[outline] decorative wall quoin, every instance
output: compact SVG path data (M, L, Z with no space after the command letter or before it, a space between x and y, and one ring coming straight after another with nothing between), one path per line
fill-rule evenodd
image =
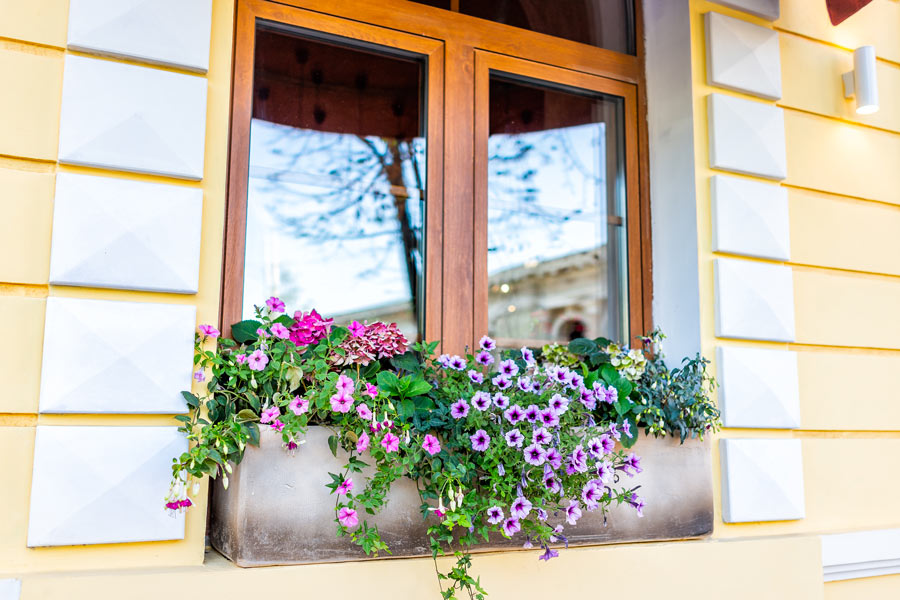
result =
M212 0L69 0L68 47L72 49L128 58L206 72L209 64Z
M40 413L157 413L170 414L187 412L187 406L180 392L189 389L193 364L193 338L196 322L195 306L90 300L51 297L47 300L40 394Z
M728 523L788 520L802 519L805 515L801 440L747 439L721 439L720 444L722 467L722 486L723 520Z
M760 17L767 20L774 21L780 17L780 0L712 0L716 3Z
M67 54L65 62L59 141L59 161L66 163L200 180L203 176L207 85L206 78Z
M202 189L62 173L58 173L56 181L50 274L50 282L55 284L185 293L196 293L198 289L202 204Z
M792 270L785 266L734 259L717 258L714 264L716 337L792 342L795 337L793 282Z
M769 428L800 428L799 390L797 357L795 352L787 351L727 346L719 346L717 350L718 377L720 381L719 399L722 411L724 427Z
M708 12L705 16L707 58L707 79L709 84L776 100L782 96L780 56L778 33L773 30L714 12Z
M107 427L37 426L27 545L33 547L184 539L184 517L180 514L173 518L161 507L171 478L171 458L187 450L186 440L176 427Z
M786 153L783 109L772 105L719 94L710 94L708 100L710 151L710 167L779 180L786 178Z
M19 600L21 589L21 580L8 578L10 579L0 579L0 600Z
M786 261L790 259L790 229L787 191L780 186L734 177L716 175L710 177L713 251L745 255Z
M826 535L821 536L823 572L825 582L900 573L900 529L885 529Z

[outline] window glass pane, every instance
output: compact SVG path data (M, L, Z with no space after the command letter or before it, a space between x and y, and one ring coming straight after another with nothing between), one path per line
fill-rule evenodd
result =
M417 339L423 325L425 160L426 150L423 121L423 63L308 39L278 31L262 29L257 32L250 151L243 312L245 317L253 315L253 305L275 294L292 307L317 310L341 323L364 319L397 322L410 339Z
M574 93L493 77L490 86L490 133L488 141L488 330L504 347L537 346L550 342L567 342L580 336L627 339L627 275L625 259L624 165L622 133L622 99Z
M622 53L635 54L634 0L412 0L419 3L441 8L484 19L603 48Z

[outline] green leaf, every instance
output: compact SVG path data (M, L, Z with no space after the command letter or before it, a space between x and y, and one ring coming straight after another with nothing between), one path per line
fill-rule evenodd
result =
M432 386L428 382L421 378L419 378L412 381L411 382L405 391L406 395L411 397L414 396L420 396L432 390Z
M173 418L178 421L184 423L190 423L191 421L191 417L186 415L177 415Z
M242 426L247 433L250 440L251 445L259 447L260 436L258 424L255 422L250 422L242 424Z
M412 400L408 399L403 399L399 404L398 413L400 417L404 419L408 419L414 414L415 410L415 404Z
M579 355L589 355L598 350L596 342L586 338L577 338L569 343L568 350L574 354Z
M338 438L334 435L330 435L328 439L328 444L329 448L334 456L337 457Z
M397 369L411 372L415 372L419 371L421 365L416 353L412 351L409 351L401 355L392 357L390 360L391 365Z
M633 384L625 378L621 377L611 383L617 390L619 398L628 398L633 388Z
M261 322L254 320L244 320L232 325L232 336L237 342L244 343L252 343L258 340L258 336L256 332L262 325Z
M395 373L388 371L380 371L377 375L376 379L380 388L391 394L395 395L399 393L400 385L400 380Z
M295 321L292 317L287 314L283 314L276 319L275 318L275 322L283 325L288 328L289 328L293 325Z
M186 401L189 406L194 409L199 408L200 401L198 397L191 393L186 391L181 391L182 395Z
M611 364L607 363L602 366L600 372L601 376L607 384L612 385L616 380L620 378L618 371Z
M626 397L622 397L620 396L617 400L614 405L616 412L621 416L626 414L632 409L633 403Z
M237 413L236 417L236 421L239 423L254 422L259 420L259 418L255 412L249 409L243 409Z
M598 337L594 339L594 341L599 349L603 349L612 344L612 341L604 337Z

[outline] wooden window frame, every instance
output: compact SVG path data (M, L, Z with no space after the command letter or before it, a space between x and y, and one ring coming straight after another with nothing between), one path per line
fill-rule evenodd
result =
M632 338L652 328L651 303L652 293L648 162L641 3L635 0L636 57L402 0L339 2L325 0L238 0L236 7L228 178L220 326L224 331L241 318L242 306L248 177L250 120L252 113L255 34L258 20L277 23L309 32L312 37L351 39L362 46L385 47L425 57L427 89L425 110L428 141L425 241L425 339L441 339L443 351L458 352L487 332L487 294L486 249L487 223L487 126L486 103L490 70L512 72L569 86L608 93L625 98L625 128L629 309L629 321Z

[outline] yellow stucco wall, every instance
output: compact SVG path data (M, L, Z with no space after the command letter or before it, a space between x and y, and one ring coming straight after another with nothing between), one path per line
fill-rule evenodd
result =
M797 327L797 343L729 342L740 346L789 348L799 352L802 428L794 431L726 430L720 436L802 439L807 517L799 521L735 525L722 522L718 449L713 442L716 522L711 540L576 549L540 568L530 553L491 554L476 558L476 567L495 599L540 597L549 592L583 593L583 581L575 574L597 573L604 579L598 593L679 598L870 598L900 596L900 575L823 585L819 534L849 530L900 527L894 500L899 497L900 445L900 404L896 393L900 357L900 135L900 2L879 0L837 29L828 24L821 1L782 0L782 18L773 24L705 0L691 0L696 175L703 351L714 356L713 285L709 184L706 97L711 92L742 95L706 85L703 13L712 10L780 31L784 97L777 104L785 108L791 233ZM14 518L0 520L0 577L21 577L24 599L127 597L137 600L198 592L225 599L292 589L317 597L336 590L341 598L365 590L369 598L432 598L436 584L430 560L401 560L241 570L204 551L205 504L189 512L184 541L30 549L25 546L35 428L36 424L171 425L170 416L37 416L45 300L49 296L196 304L199 322L215 322L219 307L234 1L215 0L209 72L205 172L201 183L64 166L55 163L66 30L67 0L37 0L28 3L0 0L0 81L17 83L0 87L0 307L9 335L0 352L0 504ZM54 286L47 285L54 177L59 170L202 187L204 194L199 294L193 296ZM871 117L857 117L840 94L838 73L852 62L850 49L869 42L878 46L882 110ZM853 499L840 492L852 481Z

